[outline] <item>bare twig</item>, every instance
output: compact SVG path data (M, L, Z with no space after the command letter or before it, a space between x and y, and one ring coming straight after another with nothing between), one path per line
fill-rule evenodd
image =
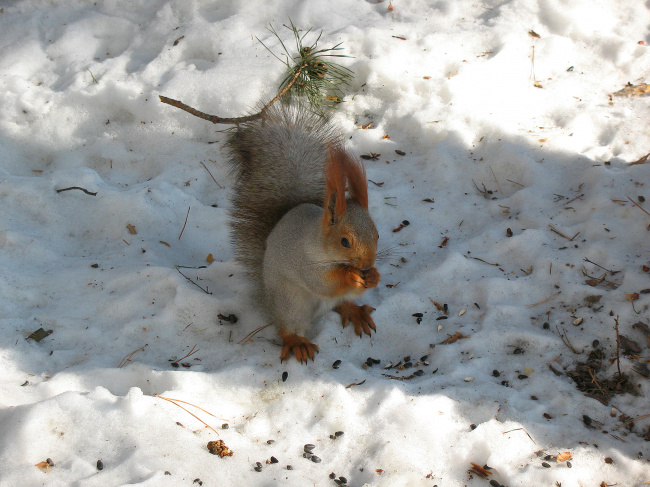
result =
M98 192L91 192L81 187L73 186L74 187L70 187L61 189L57 189L56 192L59 193L66 191L73 190L78 190L82 191L87 194L92 196L96 196Z
M132 352L122 359L122 360L118 366L118 368L120 368L124 367L127 363L131 361L132 356L136 353L140 351L143 351L148 345L149 344L145 344L144 346Z
M622 376L620 366L620 340L619 329L618 314L615 319L615 327L614 327L616 334L616 349L617 355L616 359L617 365L617 369L619 380Z
M271 325L273 323L269 323L269 324L264 325L257 328L248 334L242 339L237 343L239 344L245 343L252 340L252 338L264 329Z
M194 345L188 354L187 354L183 357L174 361L174 363L178 364L178 363L192 355L200 351L201 350L196 349L196 346L198 345Z
M614 431L619 429L620 428L629 424L637 421L643 419L650 417L650 414L644 414L646 415L642 415L635 418L630 419L626 421L614 429Z
M561 294L561 291L547 298L542 301L535 303L527 305L526 306L527 308L531 308L537 306L537 305L545 303L549 301L560 294Z
M643 208L634 201L628 196L627 198L636 206L649 216L650 216L650 213Z
M572 345L566 335L566 330L564 330L564 333L560 332L559 328L556 324L556 328L563 342L572 352L576 354L580 354Z
M615 274L615 271L610 270L596 263L585 257L583 260L586 262L590 263L612 274Z
M565 235L558 230L552 225L548 224L550 225L548 225L551 230L552 231L557 234L565 238L570 241L572 241L572 238ZM574 236L573 238L575 238Z
M214 417L214 416L203 409L193 404L187 402L174 399L167 398L159 395L154 395L154 396L169 402L179 407L188 413L200 422L205 425L205 427L211 430L219 435L217 431L202 420L197 416L179 404L177 402L182 402L188 404L201 410Z
M226 118L208 114L195 109L179 101L160 95L160 101L183 110L197 117L211 122L215 124L219 123L224 124L239 124L248 122L262 118L270 106L286 94L288 90L292 87L302 72L308 65L304 64L298 68L289 82L280 92L257 113L252 115L240 117Z
M491 172L496 183L499 193L502 194L502 192L497 178L491 166L489 166Z
M191 207L188 207L188 209L185 220L184 224L178 238L180 240L183 233L185 229L190 211Z
M177 266L173 267L187 280L196 286L200 289L207 294L213 294L207 290L203 288L195 282L185 275L179 270Z
M205 164L201 161L200 163L206 170L209 174L213 180L221 190L222 189L224 188L219 184L210 171Z

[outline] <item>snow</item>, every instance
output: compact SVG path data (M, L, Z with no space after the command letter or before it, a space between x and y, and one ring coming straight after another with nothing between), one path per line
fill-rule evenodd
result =
M102 2L24 0L0 3L0 455L0 486L207 485L336 485L328 474L346 477L350 486L487 486L489 479L506 486L639 486L650 480L649 418L620 427L625 420L649 414L650 380L632 369L648 361L650 345L635 323L649 324L650 276L649 217L636 204L650 212L650 163L632 164L650 151L648 97L609 96L627 85L648 82L650 6L633 0L484 0L403 0L383 1L303 0L257 1L109 0ZM270 327L242 346L237 342L264 323L228 240L228 186L223 129L158 101L161 94L217 116L239 116L275 94L285 69L256 38L278 54L282 46L267 28L271 24L291 47L290 18L299 28L323 32L319 46L330 47L342 41L347 57L340 61L356 73L352 87L333 117L353 154L381 154L367 163L372 215L380 232L382 282L360 300L376 308L377 334L359 339L331 313L314 329L311 337L321 350L313 364L280 363L277 337ZM615 317L621 333L642 347L637 356L621 355L620 366L638 392L613 395L607 405L584 395L568 375L596 348L605 353L599 380L617 377ZM211 456L205 445L220 438L234 453L232 457ZM493 469L488 481L468 472L472 462ZM320 464L303 457L303 444L312 443ZM38 342L25 338L39 328L54 331ZM383 370L408 356L415 368ZM178 403L217 431L157 395L193 404ZM545 457L571 452L571 466ZM583 273L615 284L589 286ZM55 464L46 472L34 466L48 458ZM236 325L218 318L218 314L238 316ZM465 337L447 345L441 342L458 333ZM363 367L369 356L382 363ZM432 303L447 304L447 316ZM640 293L633 303L625 294Z

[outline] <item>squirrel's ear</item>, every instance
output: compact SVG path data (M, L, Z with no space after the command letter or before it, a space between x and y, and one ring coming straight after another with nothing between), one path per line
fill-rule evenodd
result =
M345 190L346 182L345 154L342 148L338 146L330 146L327 151L326 170L326 185L325 208L322 225L328 227L334 225L342 216L346 210Z

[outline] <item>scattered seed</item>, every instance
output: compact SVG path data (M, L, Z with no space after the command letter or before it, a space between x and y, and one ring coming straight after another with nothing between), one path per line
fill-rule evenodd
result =
M574 326L578 326L583 322L583 318L581 317L573 321Z
M269 439L268 441L267 439L267 444L271 445L271 444L275 443L275 440L271 439Z
M522 380L530 378L527 375L523 374L519 374L518 377L518 379Z
M321 458L315 455L314 454L311 458L312 462L316 463L320 463L321 462Z
M550 324L548 322L544 322L546 323L543 323L543 329L547 329L546 330L550 329Z
M550 468L551 466L550 464L546 462L542 462L542 466L545 468Z
M335 431L335 436L338 437L343 436L344 434L344 432L342 431L337 431L336 433Z
M475 424L470 424L470 430L472 430L472 431L476 429L477 427L477 425Z
M337 360L332 364L332 368L337 369L339 368L341 364L341 360Z
M480 309L480 306L476 303L473 304L475 305L477 309Z
M315 447L315 445L313 444L305 444L304 447L304 451L307 452L312 452Z
M400 150L395 150L395 153L399 155L404 156L405 154L405 152Z
M508 237L512 237L513 236L513 232L512 232L511 228L507 228L506 232L506 236Z
M333 472L329 474L329 478L331 479L335 479L336 478L336 474Z
M379 359L372 359L373 363L376 364L380 364L381 362L381 360Z
M437 321L444 320L448 319L448 317L444 315L442 316L440 316L436 318Z
M260 472L262 471L262 466L255 466L254 469L255 471Z
M499 371L495 369L495 370L492 371L492 376L497 377L501 376Z
M421 313L417 312L419 313L413 313L412 316L417 318L421 318L423 317L423 313Z
M286 381L288 377L288 372L286 371L285 370L282 374L282 381L285 382L286 382Z
M572 465L570 461L567 461L566 464L568 468L572 468Z
M588 416L587 415L583 415L583 421L586 426L591 426L592 422L592 419Z
M595 339L592 343L593 348L597 348L598 347L600 343L599 344L599 340Z
M607 457L604 459L605 463L610 464L614 463L613 462L613 459L611 457Z
M422 370L418 370L412 375L419 376L420 376L424 375L424 371Z
M273 465L274 464L279 462L277 458L273 456L270 457L270 461Z
M51 458L48 458L47 457L46 462L48 465L49 466L54 466L54 463Z
M427 360L429 356L427 355L425 355L421 357L420 360L421 361L423 362Z
M441 324L439 324L437 330L438 328L438 332L440 332L443 328L444 330L444 326Z
M470 382L474 380L475 378L476 377L471 377L471 376L469 377L465 377L464 380L466 382Z
M493 479L491 480L490 481L490 485L493 487L500 487L500 486L499 482Z
M170 475L171 477L171 472L167 471L166 472L165 470L164 475Z
M405 357L404 356L403 360L405 363L410 361L411 360L411 356L409 355Z
M339 479L343 484L347 484L347 478L343 476L340 476Z
M461 309L458 315L458 316L462 316L467 312L467 308L462 308L464 309Z
M229 424L225 423L221 425L221 428L225 430L225 429L229 429Z
M516 355L519 354L523 354L525 352L522 348L518 347L516 348L515 349L513 353Z
M643 202L645 201L645 197L641 195L638 196L638 200L639 202Z
M371 367L373 364L374 363L372 358L370 357L368 357L365 363L368 367Z
M197 483L200 486L204 485L203 484L203 483L200 478L195 478L197 479L194 479L193 483Z
M101 459L100 459L98 460L97 461L96 467L99 471L103 470L104 467L103 463Z
M311 458L313 454L309 452L304 452L303 454L303 458L311 459L309 458Z

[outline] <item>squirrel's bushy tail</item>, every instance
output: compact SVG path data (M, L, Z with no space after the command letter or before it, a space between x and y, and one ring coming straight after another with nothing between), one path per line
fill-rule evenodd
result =
M232 236L237 257L259 285L261 281L262 267L267 238L278 221L292 208L305 202L323 206L326 191L325 184L325 169L328 146L340 144L339 139L329 122L302 105L278 105L270 108L263 118L241 125L226 146L230 153L231 170L234 177L231 214Z

